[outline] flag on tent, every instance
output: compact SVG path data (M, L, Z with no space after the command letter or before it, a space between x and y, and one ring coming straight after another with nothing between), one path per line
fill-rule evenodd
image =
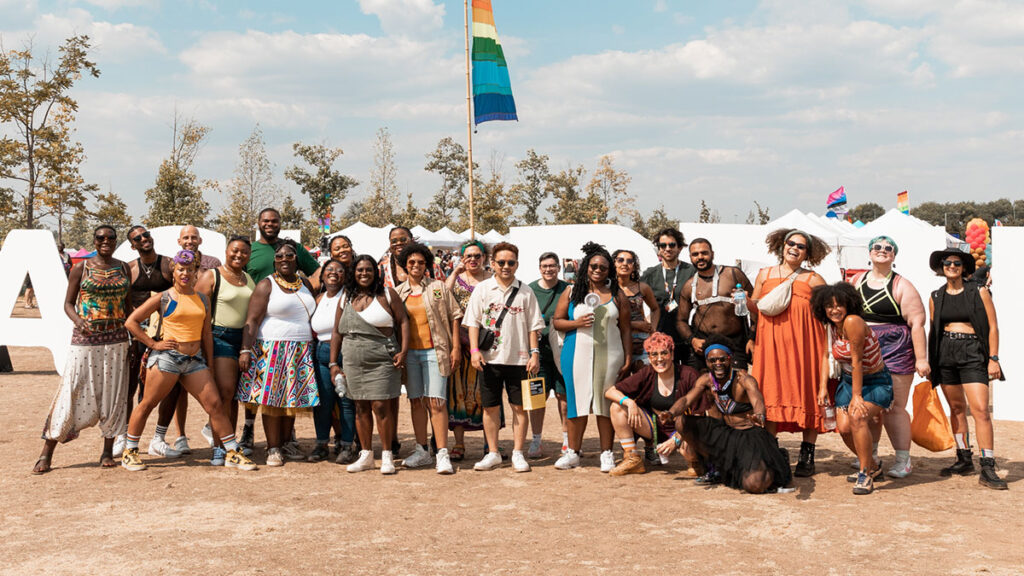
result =
M495 120L518 120L511 88L507 65L494 22L491 0L472 0L472 73L474 116L474 124Z
M330 231L330 215L326 216L327 217L320 218L318 222L322 233L327 235Z
M908 191L903 191L897 194L897 209L901 212L905 214L909 214L909 204Z
M839 219L848 212L847 201L844 186L841 186L827 197L826 204L827 209L826 216L830 218L835 218Z
M1004 224L999 219L995 219L994 222L994 226L1003 226Z

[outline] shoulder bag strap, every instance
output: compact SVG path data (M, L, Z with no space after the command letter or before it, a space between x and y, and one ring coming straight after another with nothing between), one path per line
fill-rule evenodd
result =
M511 306L519 290L519 286L515 286L512 290L509 296L501 313L497 319L494 326L495 330L500 329L502 323L510 306Z
M213 270L215 277L215 284L210 299L211 323L212 323L216 316L217 303L219 295L219 291L221 284L221 275L219 271L219 267L215 267ZM244 279L244 271L243 273L243 281Z
M158 341L162 339L162 328L165 311L171 300L168 290L161 293L160 299L158 322L156 333L154 340Z

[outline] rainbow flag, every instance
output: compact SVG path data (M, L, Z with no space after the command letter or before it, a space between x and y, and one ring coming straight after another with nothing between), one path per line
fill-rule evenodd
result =
M490 0L472 0L472 29L473 39L471 52L474 116L474 124L494 120L517 120L515 103L512 95L507 65L499 39L497 34Z
M901 212L905 214L909 214L909 204L908 191L905 190L897 194L897 209Z

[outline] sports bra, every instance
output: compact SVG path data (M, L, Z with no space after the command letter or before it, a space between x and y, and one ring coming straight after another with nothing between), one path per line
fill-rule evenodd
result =
M206 312L206 306L199 294L182 294L178 293L176 298L171 298L164 311L162 326L162 339L180 342L196 342L201 340Z
M711 389L713 394L715 405L722 414L740 414L753 410L753 405L747 402L737 402L732 397L731 392L733 381L736 373L734 369L730 374L730 378L723 384L719 384L716 380L713 375L710 375L711 381Z
M381 305L377 297L374 296L370 305L366 309L357 312L364 321L378 328L393 328L394 320L390 312ZM388 298L390 304L390 291L385 288L385 293Z
M856 287L863 301L863 311L862 318L868 322L894 324L906 324L899 305L894 295L894 288L898 275L891 270L882 288L875 290L868 285L869 272L864 273Z
M247 284L243 286L237 286L227 281L217 268L214 268L214 274L220 276L220 283L216 296L215 315L213 325L235 329L244 327L246 320L248 305L255 287L254 280L243 270L243 275Z

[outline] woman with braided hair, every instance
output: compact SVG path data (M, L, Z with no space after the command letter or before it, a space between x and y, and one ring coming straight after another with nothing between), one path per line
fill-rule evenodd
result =
M580 264L577 280L571 290L565 290L559 298L553 321L554 328L566 334L561 356L561 370L566 387L569 448L555 464L558 469L578 468L580 462L579 454L589 414L597 415L601 449L601 472L610 472L615 466L612 450L614 431L610 416L610 402L605 396L605 391L628 374L631 362L630 304L625 294L610 276L613 259L603 246L588 241L583 247L584 257Z

